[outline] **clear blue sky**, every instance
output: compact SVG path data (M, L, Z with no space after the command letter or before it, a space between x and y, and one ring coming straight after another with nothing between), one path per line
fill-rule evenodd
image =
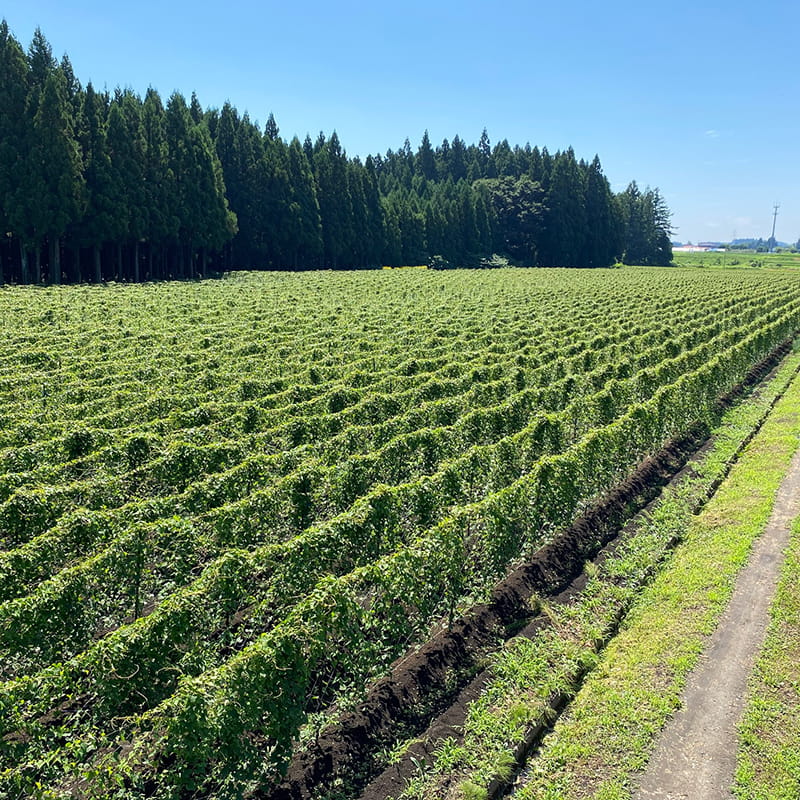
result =
M800 4L793 0L651 3L646 0L585 0L564 3L512 0L497 4L469 0L390 3L343 0L320 2L141 0L132 4L81 0L6 0L0 11L25 49L39 25L59 58L66 51L80 80L101 87L128 86L142 94L151 84L166 97L176 88L188 96L195 90L204 108L229 102L262 122L272 110L284 137L336 130L350 156L398 149L407 136L415 150L426 128L434 145L457 134L475 143L486 126L492 143L505 137L512 144L546 145L552 152L572 145L577 155L589 159L597 152L615 191L632 180L661 189L672 211L677 239L694 241L770 235L773 202L781 203L776 237L789 242L800 238L800 67Z

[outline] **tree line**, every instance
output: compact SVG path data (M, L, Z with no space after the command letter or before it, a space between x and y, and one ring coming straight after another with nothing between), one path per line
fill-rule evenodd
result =
M415 152L407 139L400 149L364 159L348 157L336 134L284 141L271 113L263 129L227 102L221 109L203 109L194 93L188 101L177 91L165 102L152 87L143 98L130 90L100 91L77 80L67 55L57 62L46 39L38 28L26 52L3 21L0 25L0 265L0 282L47 283L201 277L212 271L235 269L365 268L386 265L483 266L508 262L526 266L607 266L613 263L668 264L671 260L669 209L657 189L642 190L633 182L622 193L612 193L597 156L590 162L576 158L572 148L550 154L546 148L510 146L506 139L492 146L485 130L477 144L467 145L458 135L434 148L426 132Z

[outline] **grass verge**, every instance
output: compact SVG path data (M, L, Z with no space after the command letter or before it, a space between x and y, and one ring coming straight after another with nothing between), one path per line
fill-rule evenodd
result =
M767 523L778 487L796 449L800 430L800 380L795 380L702 513L690 522L683 545L678 547L669 566L637 600L620 633L608 647L596 671L590 676L566 717L556 728L537 757L531 762L516 796L518 800L592 798L599 800L619 800L632 796L632 776L645 766L659 732L677 705L688 675L725 608L738 573L746 561L752 545Z
M734 792L736 797L745 800L796 800L800 795L800 581L800 520L795 520L789 546L771 611L771 619L765 643L750 680L746 709L740 727L740 744Z
M760 268L773 269L800 268L800 253L757 253L732 250L723 252L673 252L673 261L677 266L684 267L747 269Z
M766 414L775 397L785 390L800 362L795 353L759 395L729 411L716 430L713 447L694 466L693 476L668 489L651 513L640 520L636 533L597 567L588 566L588 583L576 602L544 609L553 622L530 637L517 637L495 657L491 683L469 709L462 737L442 743L433 762L410 781L401 798L485 798L496 794L512 774L518 760L546 724L553 708L570 695L586 673L594 669L570 710L528 768L518 794L525 798L628 798L629 777L645 764L656 734L677 705L680 690L728 598L739 569L769 516L775 493L795 448L800 427L800 380L793 383L699 518L692 517L711 489L726 472L744 440ZM647 590L641 591L675 542L686 538L670 565ZM621 615L633 604L632 612L598 664L598 653L615 632Z

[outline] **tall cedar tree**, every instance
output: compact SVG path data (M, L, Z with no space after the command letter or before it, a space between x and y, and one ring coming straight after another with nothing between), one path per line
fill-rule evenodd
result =
M583 262L590 267L601 267L608 266L618 256L620 243L619 223L615 216L613 198L608 182L603 173L598 156L596 154L587 171L586 177L585 202L587 233Z
M407 139L399 149L362 160L348 158L337 137L284 141L272 113L262 130L226 102L221 111L205 111L194 93L189 104L176 91L165 108L152 88L143 99L129 91L116 91L113 98L80 84L66 55L57 64L45 36L37 29L26 55L4 22L0 27L0 222L7 236L0 238L0 282L40 280L43 255L50 281L113 278L131 280L204 275L210 259L217 268L361 267L423 262L438 254L455 265L475 265L495 251L519 263L567 266L607 266L620 257L634 263L668 264L671 259L669 211L657 189L640 191L634 183L621 195L613 195L596 157L591 163L577 161L571 148L552 157L545 148L511 146L505 138L492 147L485 128L476 144L468 145L457 135L434 148L426 131L416 153ZM91 269L81 265L88 254Z
M49 246L49 281L56 284L61 282L60 251L60 239L69 225L83 214L85 204L84 181L78 145L73 133L70 107L67 102L65 80L59 69L55 69L47 76L33 121L29 165L26 177L28 201L27 229L30 236L29 243L37 249L47 242Z
M434 153L429 137L427 129L424 133L416 158L416 172L427 180L432 181L436 179L437 171Z
M573 152L570 147L566 152L558 154L555 158L545 200L546 211L544 221L545 229L540 254L540 263L549 266L582 266L582 259L585 249L587 219L585 206L583 177Z
M118 181L118 176L112 165L107 142L107 103L105 98L95 92L93 85L89 82L84 93L83 118L85 127L83 149L87 202L85 215L74 227L73 236L81 247L90 248L92 255L92 277L95 282L102 281L101 254L104 243L112 242L121 237L123 232L119 223L118 202L123 190Z
M347 177L347 160L335 130L327 142L321 134L315 147L314 164L318 190L323 239L323 264L334 269L346 265L349 251L352 245L352 210Z
M669 236L671 232L668 209L658 190L647 189L642 193L634 180L617 199L622 232L622 261L627 264L634 264L664 266L670 263L672 254Z
M290 247L289 258L290 265L295 269L304 265L316 263L322 252L322 239L320 210L313 173L305 151L296 136L289 145L288 160L289 179L291 190L291 200L289 208L288 239Z
M0 24L0 234L18 230L21 221L15 213L14 199L17 195L18 182L27 165L28 129L25 115L28 90L28 68L22 47L10 32L4 19ZM4 263L7 254L4 249L0 249L0 285L4 280ZM4 248L9 236L2 236ZM27 268L23 280L27 283ZM20 238L20 246L24 248L24 244ZM11 252L7 258L11 261Z
M169 162L169 151L166 128L166 112L158 92L151 88L146 94L142 110L142 132L144 140L144 189L146 217L145 236L148 245L147 266L147 275L151 278L167 276L166 257L166 245L178 237L179 221L176 211L177 188L174 175Z
M146 142L143 125L141 100L129 91L124 91L118 99L125 127L126 139L120 168L124 171L123 182L126 188L126 201L128 209L127 228L127 241L131 265L127 269L121 263L120 278L123 273L138 282L141 277L140 252L140 242L146 237L148 222L145 202L146 198L144 178L144 168L146 161Z

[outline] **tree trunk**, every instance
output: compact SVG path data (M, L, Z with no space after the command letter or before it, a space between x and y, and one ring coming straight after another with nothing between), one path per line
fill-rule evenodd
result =
M41 247L38 243L34 248L34 282L37 284L41 283Z
M188 255L188 276L190 280L196 277L194 250L193 243L190 239L187 249Z
M49 237L49 265L50 283L53 285L60 285L61 279L60 241L58 237Z
M137 283L141 282L140 281L139 254L139 249L140 247L138 239L134 244L134 276L133 280Z
M153 268L154 264L153 253L153 247L154 247L152 242L148 242L148 259L147 280L153 280Z
M98 284L102 282L101 255L101 246L96 243L93 247L94 275L94 282Z
M115 278L118 282L121 280L123 275L122 266L122 244L117 242L116 249L116 273Z
M75 276L75 283L82 283L81 253L81 249L78 245L72 249L73 257L73 261Z
M19 241L20 256L21 284L27 284L30 282L29 268L28 255L27 250L22 240Z

